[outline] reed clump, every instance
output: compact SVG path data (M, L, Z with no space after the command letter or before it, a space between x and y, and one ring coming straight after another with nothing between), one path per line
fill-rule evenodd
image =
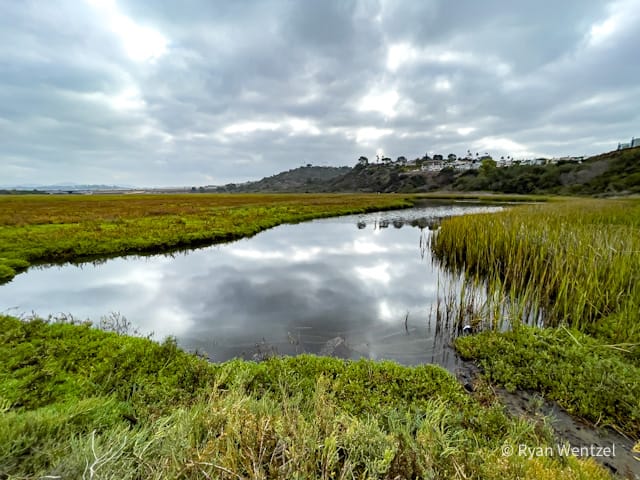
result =
M431 246L436 257L448 268L465 274L467 278L485 280L491 293L502 292L499 298L516 298L526 305L524 309L529 312L536 310L546 326L568 325L583 331L607 338L613 342L638 342L640 338L640 324L638 317L640 306L640 200L613 200L579 199L570 201L521 206L495 214L469 215L447 219L433 238ZM514 317L511 322L522 320Z

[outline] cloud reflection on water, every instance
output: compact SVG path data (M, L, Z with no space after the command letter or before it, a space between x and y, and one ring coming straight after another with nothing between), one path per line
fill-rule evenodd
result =
M434 352L433 335L427 321L435 298L439 272L420 246L433 232L398 224L398 217L407 213L390 212L328 219L278 227L241 241L197 250L171 257L163 256L117 258L95 265L68 265L43 269L33 269L0 288L0 309L17 307L18 311L46 316L50 313L68 312L77 317L95 320L117 310L142 332L154 332L158 339L171 334L186 348L207 351L215 361L238 356L250 357L262 348L285 355L304 352L318 353L335 337L342 337L349 347L349 356L393 359L408 364L432 361ZM413 211L408 215L436 215L441 209L435 214L433 210ZM398 228L379 228L386 223L393 226L394 220Z

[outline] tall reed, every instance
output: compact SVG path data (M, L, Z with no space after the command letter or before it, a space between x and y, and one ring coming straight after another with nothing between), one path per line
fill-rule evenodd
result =
M482 278L488 281L489 297L509 297L513 308L519 304L522 311L516 316L531 320L542 316L546 325L567 324L591 333L598 333L620 342L637 341L640 337L638 314L640 303L640 200L609 200L581 199L562 202L515 207L496 214L478 214L447 219L431 240L431 248L435 256L442 264L456 272L463 272L467 278Z

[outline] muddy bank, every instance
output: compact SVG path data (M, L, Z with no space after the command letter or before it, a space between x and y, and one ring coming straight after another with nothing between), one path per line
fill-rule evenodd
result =
M640 459L640 455L632 452L635 441L609 428L600 428L573 417L554 402L546 400L537 392L519 391L511 393L503 388L492 387L493 391L510 414L527 418L542 422L546 416L550 420L559 450L565 445L573 447L587 447L594 453L593 458L606 467L615 475L620 478L635 480L640 480ZM479 381L480 369L472 362L463 362L456 367L454 373L467 391L474 392ZM536 445L527 445L522 448L535 449Z

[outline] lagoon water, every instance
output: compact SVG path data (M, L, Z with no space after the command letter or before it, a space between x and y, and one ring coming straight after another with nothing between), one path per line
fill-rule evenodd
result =
M273 228L248 239L170 255L124 257L93 263L32 268L0 288L0 311L13 315L71 315L76 319L97 321L116 312L124 317L139 331L160 340L173 335L183 348L207 353L214 362L236 357L258 359L274 354L316 353L351 358L389 359L403 364L436 363L452 368L456 361L446 336L435 334L434 311L439 287L450 277L432 262L428 246L432 226L442 217L499 210L501 208L459 204L428 207L324 219Z

